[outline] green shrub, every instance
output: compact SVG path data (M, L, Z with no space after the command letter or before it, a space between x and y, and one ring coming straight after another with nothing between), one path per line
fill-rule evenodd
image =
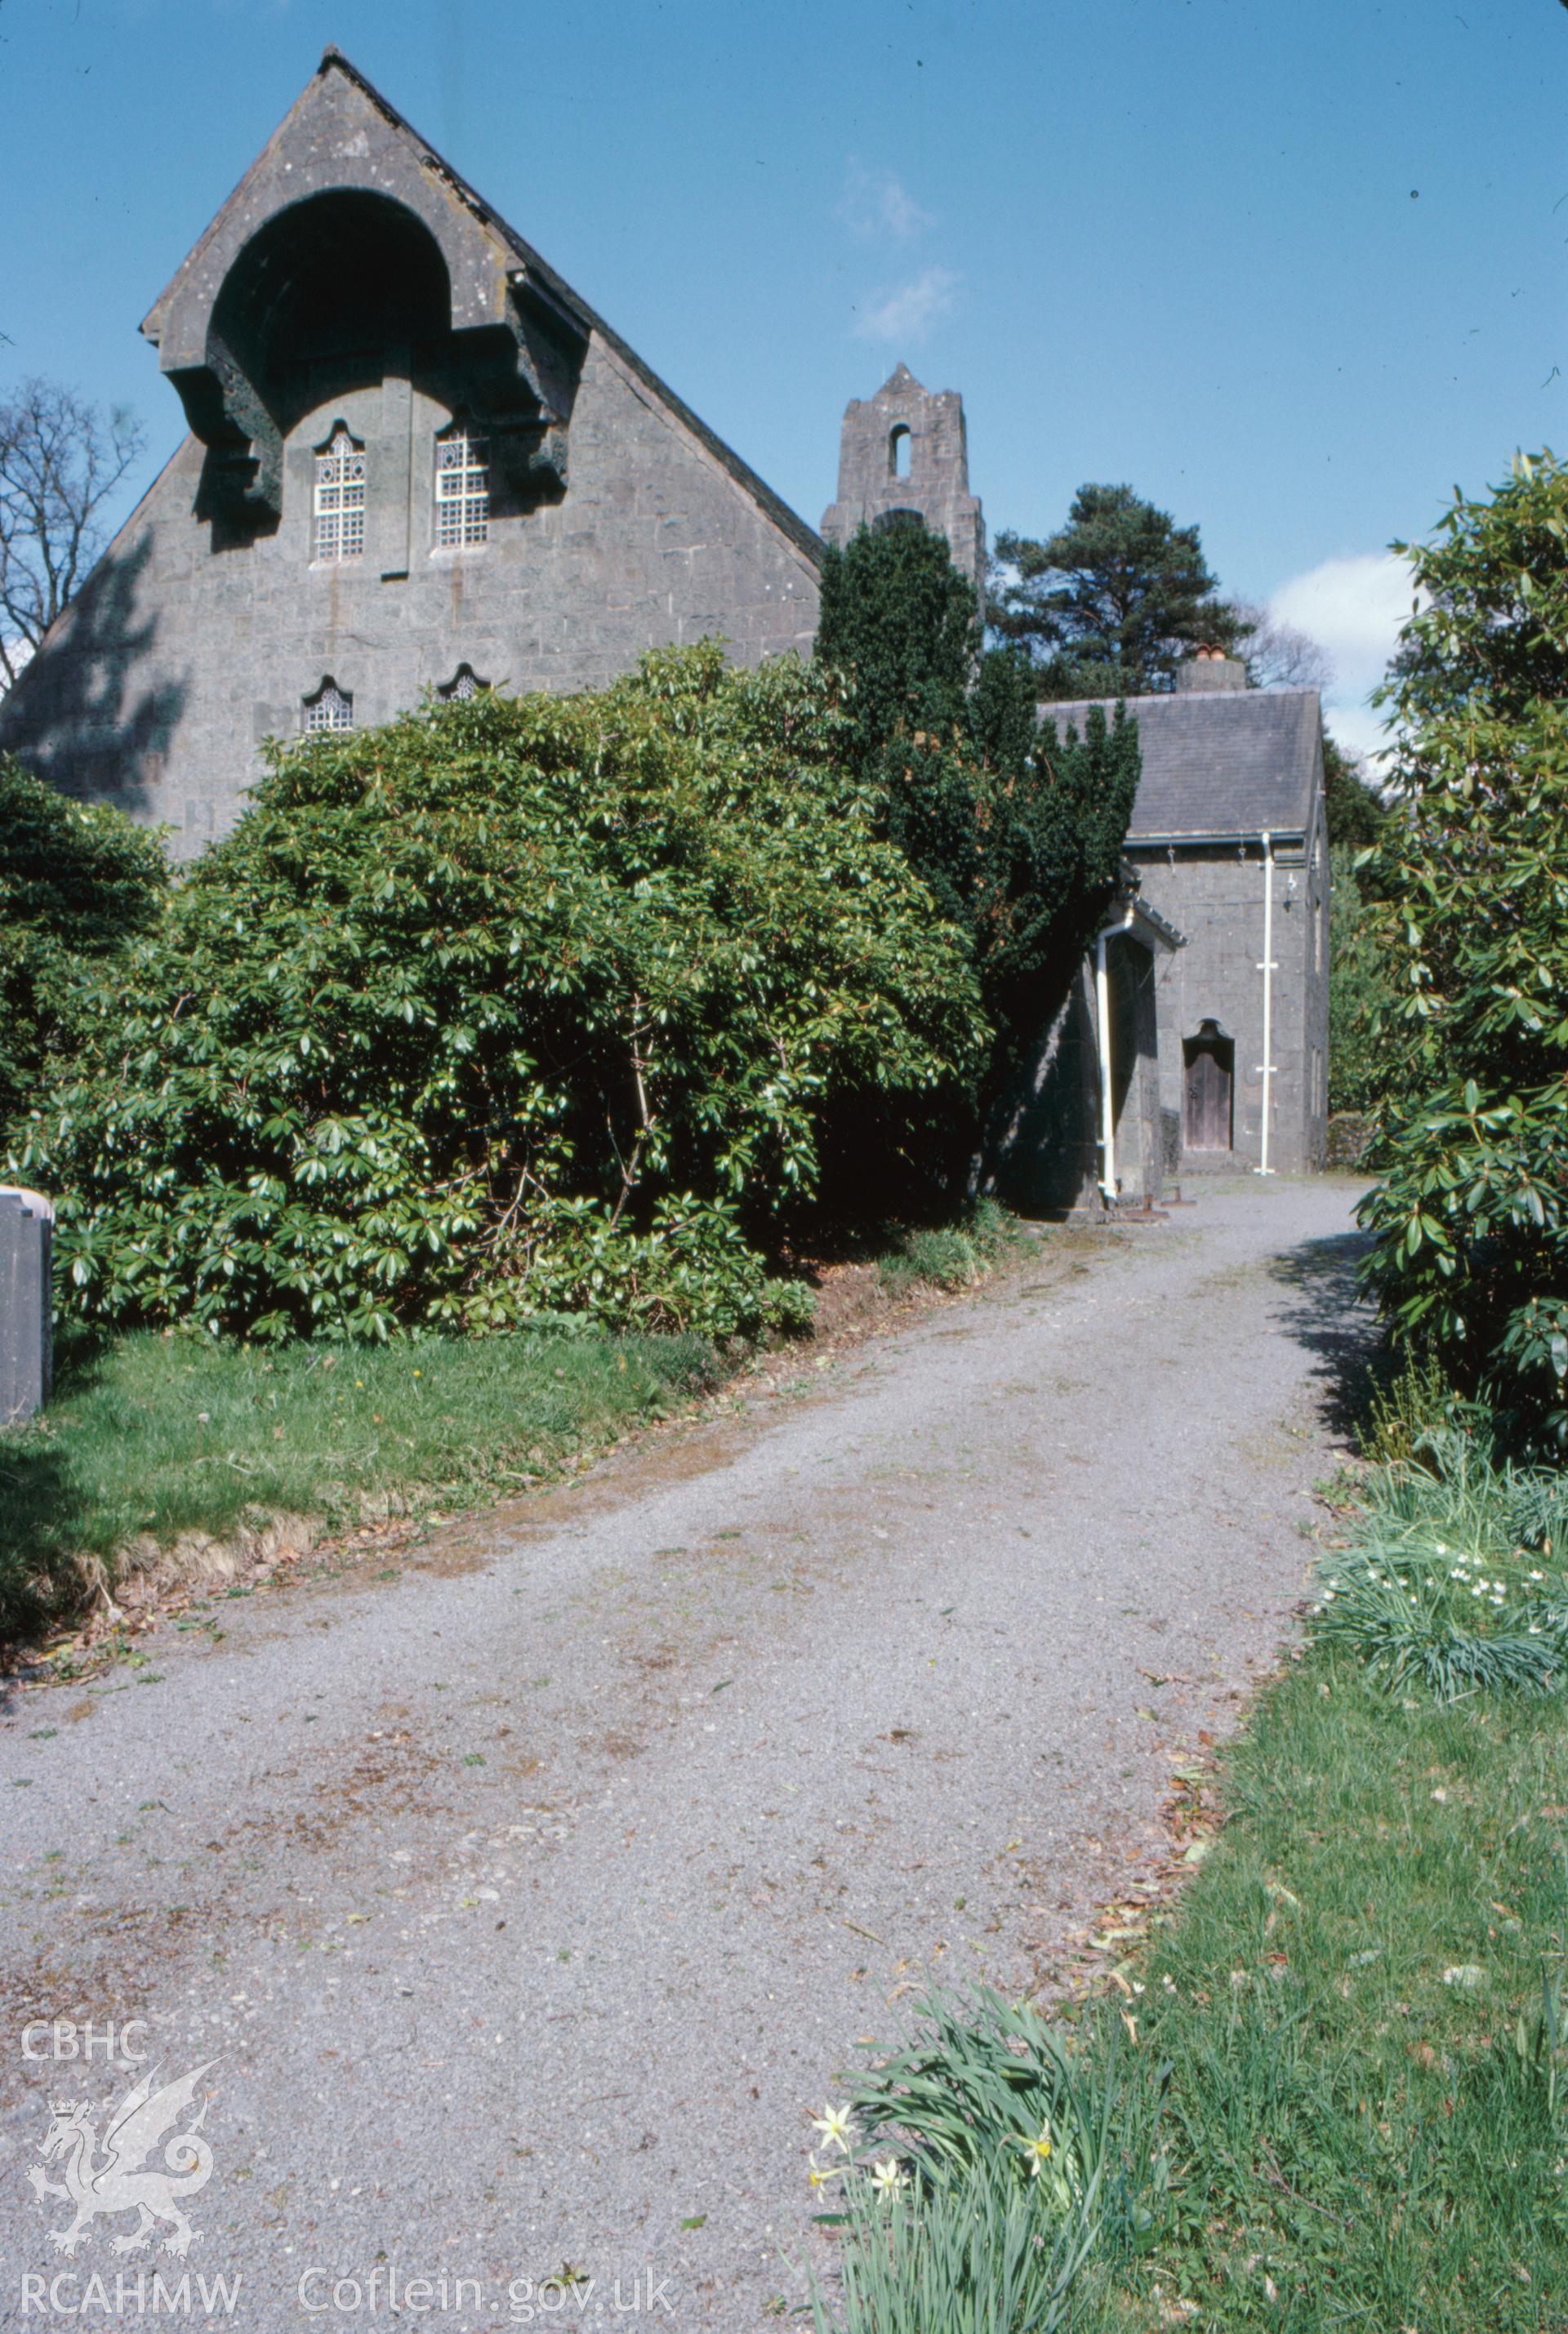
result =
M158 833L137 826L116 809L70 801L7 756L0 755L0 1131L12 1125L34 1100L47 1052L69 1046L73 1005L84 971L115 952L154 920L167 889L166 863Z
M61 1196L57 1242L65 1300L95 1323L197 1322L216 1332L380 1337L408 1326L488 1330L572 1311L604 1322L724 1335L801 1313L767 1278L768 1245L814 1207L886 1209L973 1069L985 1033L963 949L896 852L876 838L874 806L840 766L841 728L824 683L794 661L737 674L713 645L649 657L638 675L596 696L479 699L275 752L245 819L192 870L159 929L94 995L75 1060L32 1119L18 1166Z
M1549 455L1516 461L1510 480L1485 502L1457 501L1434 543L1409 553L1429 604L1408 625L1390 693L1400 721L1395 772L1399 801L1374 870L1403 1000L1402 1091L1386 1105L1377 1154L1384 1180L1363 1205L1362 1220L1377 1235L1369 1274L1406 1349L1433 1355L1458 1392L1490 1402L1517 1438L1561 1446L1568 1441L1568 468Z
M1323 738L1324 813L1331 851L1343 850L1351 858L1381 841L1388 818L1388 809L1380 796L1368 782L1361 758L1344 748L1327 732Z
M1358 854L1347 844L1331 849L1332 939L1329 976L1329 1106L1332 1112L1373 1113L1398 1085L1400 1052L1398 1010L1400 997L1382 908L1364 890L1364 871L1357 867Z
M891 1250L879 1260L879 1278L890 1293L899 1297L921 1283L949 1291L974 1286L1020 1241L1017 1222L994 1200L986 1197L974 1203L959 1221L901 1230Z
M1429 1432L1462 1424L1466 1408L1448 1384L1436 1358L1392 1354L1386 1348L1374 1359L1372 1384L1357 1438L1363 1456L1380 1464L1399 1465L1414 1460Z
M1568 1679L1568 1479L1555 1470L1520 1471L1495 1463L1473 1437L1439 1428L1424 1436L1414 1463L1377 1471L1368 1478L1347 1547L1323 1559L1313 1626L1318 1636L1350 1649L1391 1691L1423 1687L1442 1702L1479 1691L1549 1692Z

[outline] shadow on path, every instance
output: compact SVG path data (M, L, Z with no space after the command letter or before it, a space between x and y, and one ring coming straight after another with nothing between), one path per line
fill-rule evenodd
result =
M1382 1344L1376 1308L1360 1291L1357 1268L1373 1243L1369 1234L1353 1231L1307 1240L1280 1255L1270 1267L1271 1278L1287 1294L1279 1316L1283 1328L1314 1356L1313 1375L1323 1391L1324 1420L1335 1435L1350 1437L1362 1421L1375 1383L1374 1365Z

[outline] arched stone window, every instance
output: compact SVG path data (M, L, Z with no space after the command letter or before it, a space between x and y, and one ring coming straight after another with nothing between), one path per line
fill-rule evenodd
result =
M353 725L353 701L351 693L339 689L333 678L324 677L316 692L303 700L303 728L306 734L352 729Z
M888 459L889 477L908 479L910 474L912 446L911 433L908 425L901 422L893 425L889 437Z
M327 445L314 455L314 479L313 557L317 563L334 563L361 555L364 550L367 483L365 449L339 420Z
M436 442L435 497L436 504L436 544L438 548L470 547L487 541L489 501L487 451L486 440L467 423L459 420L440 434Z
M451 680L438 688L437 697L444 702L465 702L489 688L490 684L475 674L470 665L462 663Z

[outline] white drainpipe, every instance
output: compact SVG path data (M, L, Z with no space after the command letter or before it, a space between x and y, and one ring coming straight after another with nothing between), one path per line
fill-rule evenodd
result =
M1255 1171L1263 1176L1272 1173L1268 1156L1274 1066L1272 1060L1272 973L1276 968L1273 960L1273 882L1274 863L1271 832L1265 830L1262 835L1265 883L1264 923L1264 960L1258 969L1263 972L1263 1061L1260 1066L1262 1084L1262 1124L1259 1163Z
M1107 953L1108 940L1132 930L1135 911L1130 905L1119 919L1104 927L1096 937L1095 975L1099 1046L1101 1170L1100 1185L1107 1205L1114 1205L1117 1195L1114 1108L1112 1086L1113 1070Z
M1101 1189L1107 1206L1114 1205L1116 1198L1115 1143L1111 1040L1107 958L1108 931L1101 931L1096 940L1096 993L1099 1044L1101 1131Z

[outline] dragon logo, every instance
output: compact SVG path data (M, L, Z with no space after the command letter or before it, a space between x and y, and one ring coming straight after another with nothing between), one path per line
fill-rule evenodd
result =
M162 2154L167 2171L141 2168L162 2136L187 2119L197 2085L215 2061L209 2061L155 2091L158 2069L139 2078L110 2112L100 2156L95 2110L89 2101L52 2100L52 2121L42 2150L43 2164L63 2163L63 2181L50 2178L41 2165L30 2167L28 2178L38 2198L60 2197L75 2205L74 2218L67 2227L48 2232L53 2244L66 2255L73 2255L95 2217L135 2211L139 2216L136 2230L112 2239L112 2251L123 2254L149 2246L156 2223L168 2223L172 2232L164 2239L165 2251L183 2257L199 2236L177 2201L204 2187L215 2168L211 2148L199 2133L207 2113L207 2100L187 2128L169 2139Z

